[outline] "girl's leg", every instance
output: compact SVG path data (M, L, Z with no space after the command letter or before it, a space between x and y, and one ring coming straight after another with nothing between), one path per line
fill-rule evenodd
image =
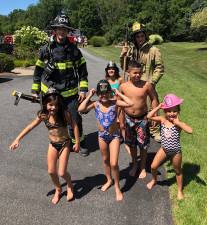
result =
M102 157L103 164L105 173L107 180L107 182L103 185L101 189L102 191L106 191L112 184L113 183L111 175L111 171L109 158L109 154L108 145L105 141L100 138L99 139L99 145Z
M55 187L55 194L53 198L52 197L52 202L53 204L57 204L59 202L61 193L61 187L58 176L57 171L57 165L58 153L56 149L50 144L49 144L47 160L48 166L48 172L50 176Z
M178 200L182 200L184 198L183 189L182 191L183 187L183 177L181 165L182 163L182 155L183 154L179 153L175 155L174 155L172 159L172 163L176 174L176 178L178 187L178 192L177 196Z
M113 186L115 187L116 199L117 201L121 201L123 199L123 195L120 189L119 180L119 169L118 162L120 147L120 141L118 138L114 138L109 145L110 155L110 164L115 185Z
M152 180L147 184L147 188L149 189L153 189L152 188L157 182L157 170L158 168L161 164L166 158L166 154L163 149L164 148L160 148L156 155L155 156L153 161L151 165Z
M139 178L141 179L145 178L147 174L146 173L146 164L147 154L147 150L145 149L140 149L140 154L141 162L140 167L141 173L140 171Z
M132 160L132 167L130 171L129 170L129 175L134 177L136 174L138 166L137 161L137 148L135 147L129 147L130 151L130 153Z
M59 176L63 178L67 183L67 199L68 201L72 200L74 196L73 195L73 186L71 181L71 177L69 173L67 172L67 168L69 156L70 151L68 147L68 146L64 148L60 156L59 157L59 168L58 172Z

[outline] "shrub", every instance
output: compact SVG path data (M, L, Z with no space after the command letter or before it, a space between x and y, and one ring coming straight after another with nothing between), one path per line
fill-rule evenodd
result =
M15 44L19 46L25 46L29 47L33 49L37 49L41 46L48 42L48 37L47 33L44 32L39 30L38 28L29 26L23 26L20 30L16 30L14 34Z
M14 62L15 67L26 67L30 66L35 65L35 60L26 60L28 59L23 60L19 59L15 59Z
M0 72L12 72L10 71L14 69L14 65L13 58L10 56L4 53L0 53Z
M104 37L100 36L94 36L89 40L89 44L93 45L95 47L101 47L105 45L106 45L106 39Z
M34 49L33 49L30 47L24 46L20 46L18 45L14 47L14 49L13 54L16 59L26 60L26 59L30 60L34 60L37 56L38 51Z
M149 43L154 44L162 44L163 43L163 39L160 35L156 34L153 34L149 36Z

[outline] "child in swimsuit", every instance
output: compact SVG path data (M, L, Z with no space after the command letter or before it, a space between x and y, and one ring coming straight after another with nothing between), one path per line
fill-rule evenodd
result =
M128 70L129 80L120 86L120 91L126 96L130 98L134 102L133 106L124 109L125 113L125 144L129 146L130 151L132 160L132 166L129 172L129 176L136 176L138 167L137 158L137 147L139 147L140 153L140 169L139 178L143 179L147 175L146 171L146 167L147 151L149 145L150 139L149 128L148 121L146 117L148 112L147 99L149 97L151 101L152 108L155 108L158 104L157 94L151 84L148 82L141 80L142 72L142 65L135 61L130 61L128 65Z
M181 129L188 133L192 134L192 129L190 126L179 120L180 104L182 104L183 100L173 94L169 94L164 97L164 102L158 106L148 113L147 118L153 121L161 123L161 147L157 153L151 165L152 176L153 176L152 180L147 184L147 188L150 189L157 183L157 169L166 159L170 159L173 165L176 174L176 178L178 187L178 192L177 197L179 201L184 198L182 187L183 187L182 182L183 178L181 166L182 162L182 157L180 141L180 135ZM157 116L155 115L160 108L164 110L165 116Z
M9 148L12 150L18 149L21 139L42 122L44 122L49 131L49 136L50 144L49 144L47 160L48 164L48 172L51 177L53 183L55 187L55 194L52 199L52 203L56 204L59 202L62 190L58 175L66 180L67 184L67 200L69 201L73 199L73 187L71 181L71 176L67 171L67 167L70 150L69 145L69 136L67 126L69 123L74 129L76 143L73 147L74 152L78 152L80 148L79 131L77 125L72 118L69 112L64 109L62 97L58 94L56 90L52 88L50 88L42 100L42 109L38 113L37 117L25 128L23 130L12 143ZM57 162L59 158L59 166L57 169Z
M109 83L112 89L116 89L119 90L119 86L120 86L122 82L123 84L123 80L120 76L119 73L119 69L116 64L117 63L115 63L111 61L110 60L105 69L106 74L105 77L106 79Z
M119 127L117 123L117 115L118 107L129 107L133 104L131 100L125 96L115 89L114 91L116 96L121 98L117 100L113 98L111 86L107 80L100 80L97 85L97 90L93 89L91 90L85 100L79 105L78 111L81 112L89 111L94 108L98 125L98 131L99 129L98 136L99 146L101 151L104 168L107 181L100 190L105 191L112 185L113 181L112 182L111 171L114 179L114 184L116 196L116 200L119 201L123 200L123 195L120 189L119 182L119 172L118 159L120 147L120 134ZM91 97L94 96L95 91L100 99L97 101L90 101Z
M109 83L112 89L116 89L119 90L120 85L124 82L123 78L119 75L119 69L116 64L112 61L109 61L105 69L105 77L106 79ZM120 107L118 111L118 116L117 121L119 124L121 132L121 139L123 142L123 139L125 136L124 117L124 114L122 109L121 111Z

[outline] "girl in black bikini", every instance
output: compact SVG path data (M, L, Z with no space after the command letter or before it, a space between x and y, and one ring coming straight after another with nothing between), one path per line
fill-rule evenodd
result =
M65 111L63 105L63 100L61 96L53 89L49 89L48 93L43 97L42 105L42 109L38 113L36 119L31 122L17 137L13 142L10 147L11 150L14 150L19 147L19 143L21 139L42 122L44 122L49 131L49 138L50 142L48 150L48 155L47 159L48 165L48 172L55 186L56 191L51 203L56 204L59 202L62 190L60 184L58 175L66 180L67 184L67 200L69 201L73 199L73 187L71 181L71 176L67 171L67 167L70 150L69 145L69 138L67 126L69 123L74 129L76 143L73 147L74 152L78 152L80 148L79 131L77 125L72 118L69 112ZM57 169L57 162L59 158L59 166Z

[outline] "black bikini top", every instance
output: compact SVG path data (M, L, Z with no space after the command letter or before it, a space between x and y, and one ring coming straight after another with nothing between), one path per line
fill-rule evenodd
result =
M52 129L56 128L63 127L65 126L63 122L57 122L54 124L50 123L48 119L44 120L44 122L46 126L48 129Z

